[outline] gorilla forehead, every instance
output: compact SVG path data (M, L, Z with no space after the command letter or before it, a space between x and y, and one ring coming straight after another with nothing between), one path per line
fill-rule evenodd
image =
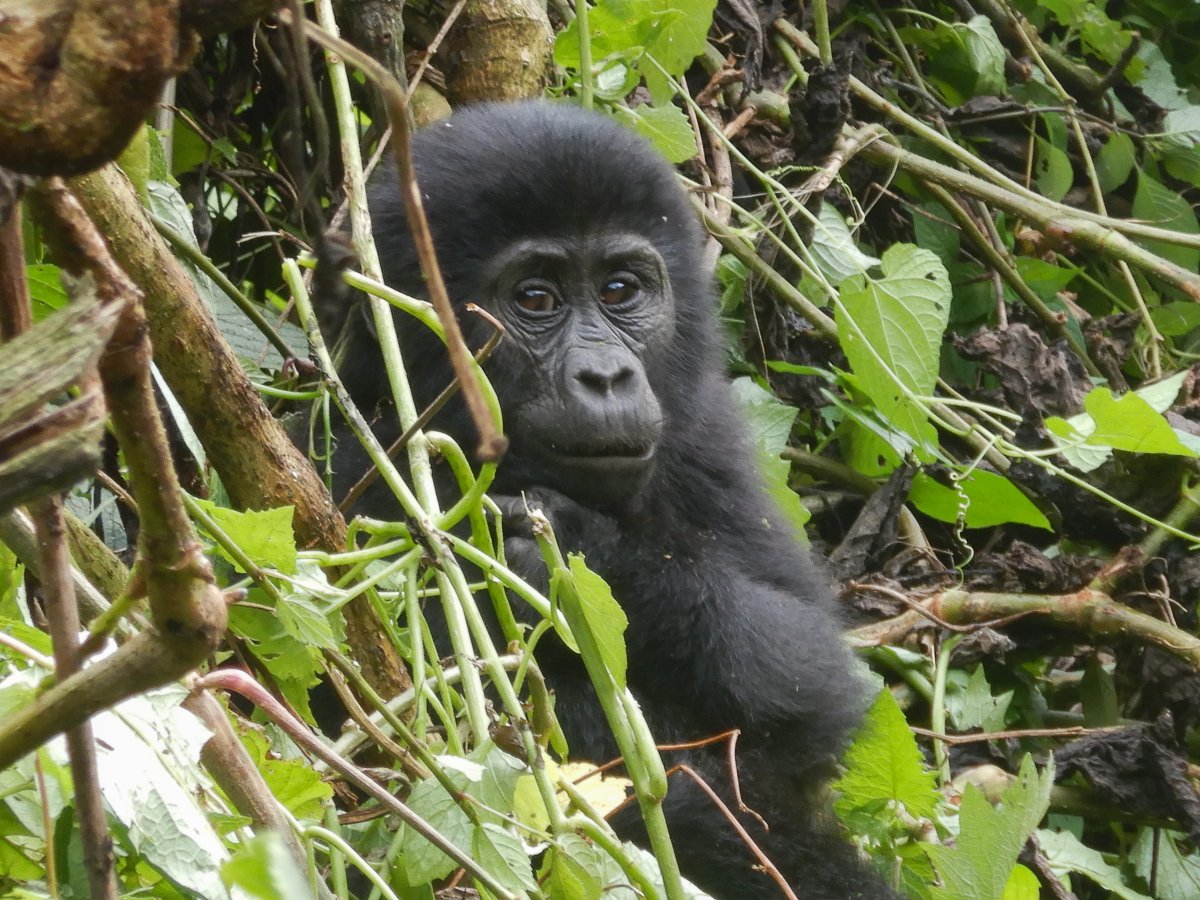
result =
M671 167L638 135L607 118L569 106L533 101L515 104L482 104L465 110L416 134L413 143L414 159L425 208L440 250L484 260L519 237L586 235L600 229L642 234L649 239L668 261L673 280L686 274L670 264L694 254L702 241L695 217Z

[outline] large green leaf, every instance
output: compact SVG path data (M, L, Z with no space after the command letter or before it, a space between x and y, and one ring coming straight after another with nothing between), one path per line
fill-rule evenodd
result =
M926 850L940 874L942 883L934 892L934 896L946 900L992 900L1003 895L1021 849L1048 809L1050 790L1053 784L1053 765L1038 773L1030 757L1025 756L1016 781L1004 791L1000 804L994 808L975 786L969 784L963 795L960 810L960 830L956 846L930 846Z
M574 592L584 622L578 622L572 617L570 609L566 610L572 629L577 631L580 626L586 627L591 633L604 664L612 675L618 687L624 689L626 682L627 659L624 633L628 625L628 620L605 580L588 568L582 554L570 554L567 567L552 574L552 584L557 591L569 590Z
M1077 873L1101 886L1113 896L1126 900L1149 900L1148 896L1128 887L1120 869L1108 863L1099 851L1086 846L1070 832L1039 829L1037 833L1038 845L1053 871L1057 873ZM1154 896L1165 899L1170 895L1159 891ZM1181 896L1194 898L1196 894L1188 893Z
M894 697L886 688L880 692L866 716L853 744L845 756L846 774L833 786L841 795L835 804L836 811L844 818L855 808L875 807L884 802L898 802L911 816L930 818L934 816L938 801L933 773L924 766L921 752Z
M634 130L650 141L659 152L673 164L685 162L695 156L697 152L694 133L685 113L677 107L669 104L659 107L643 105L631 111L624 107L618 107L614 110L618 118L632 126Z
M1170 190L1145 172L1140 172L1132 209L1132 216L1155 226L1189 235L1200 233L1195 212L1187 201L1176 192ZM1192 272L1200 268L1200 249L1151 240L1142 240L1143 244L1153 252Z
M940 345L948 320L951 292L947 272L935 254L908 244L896 244L883 253L881 278L858 274L842 282L836 316L839 339L862 388L885 418L917 441L919 455L929 456L936 439L924 409L910 395L931 396L938 376Z
M967 528L983 528L1006 523L1018 523L1051 530L1050 523L1042 512L1010 481L1002 475L977 468L957 482L958 489L944 485L925 473L915 475L910 491L910 500L924 513L945 522L956 522L961 510Z
M1116 399L1108 388L1100 387L1089 392L1084 401L1086 411L1069 418L1048 417L1045 422L1047 429L1062 447L1063 456L1075 467L1085 472L1095 470L1110 457L1113 449L1138 452L1188 456L1197 455L1188 442L1190 436L1174 430L1162 415L1174 401L1187 374L1187 370Z

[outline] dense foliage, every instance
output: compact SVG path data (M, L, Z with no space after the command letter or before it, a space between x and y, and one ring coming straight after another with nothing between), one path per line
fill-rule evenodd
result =
M1179 900L1200 896L1198 769L1200 540L1200 222L1200 4L1165 0L988 0L891 6L815 2L812 17L761 9L761 21L707 0L600 0L592 7L551 4L554 70L546 94L603 110L647 136L679 169L713 238L731 370L761 446L762 476L793 523L824 552L880 691L834 789L837 815L875 865L911 898L1152 897ZM624 783L556 763L564 748L534 659L538 639L554 628L583 653L606 699L637 791L655 790L657 754L625 692L625 617L605 583L545 536L552 591L544 598L506 569L486 492L493 470L435 432L418 432L399 456L403 522L354 521L345 553L297 541L292 509L237 510L170 384L158 382L189 509L222 588L232 588L228 639L210 668L249 671L286 710L268 718L257 695L227 705L238 737L293 827L302 856L257 823L198 760L208 732L181 703L192 683L148 691L91 720L122 894L161 897L429 897L470 884L483 896L606 897L695 895L649 853L614 839L600 813L624 801ZM311 248L361 185L361 159L378 149L387 124L371 82L332 55L294 57L293 32L263 25L209 39L176 86L176 104L120 160L261 394L324 468L337 397L310 301ZM0 883L11 897L85 896L89 889L65 743L57 738L0 773ZM53 667L37 584L18 548L0 547L0 723L37 697ZM280 715L315 724L333 686L354 722L329 741L462 852L454 859L282 724ZM139 527L111 439L100 479L73 491L68 507L130 565ZM354 602L367 604L412 678L395 696L382 696L340 614ZM35 321L68 307L57 258L29 218L25 246ZM544 624L497 647L480 626L477 603L507 604L508 591L547 614ZM405 13L409 46L428 83L452 60L426 55L451 9L415 5ZM353 285L441 329L429 306L384 289L361 229ZM423 636L421 602L456 604L456 659L439 661ZM91 627L119 640L143 626L129 589ZM452 465L464 498L432 496L429 454ZM440 102L425 82L412 95L417 112ZM189 351L156 335L158 354ZM329 31L332 12L319 2L314 17Z

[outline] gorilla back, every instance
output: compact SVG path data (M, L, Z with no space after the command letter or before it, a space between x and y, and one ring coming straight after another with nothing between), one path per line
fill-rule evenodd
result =
M544 586L544 571L517 499L523 494L550 516L563 551L578 551L609 584L628 617L628 681L660 742L687 743L739 728L738 770L743 800L771 826L767 832L754 814L741 816L743 826L804 898L892 897L864 867L830 821L823 790L861 709L861 694L825 581L763 495L721 365L712 279L702 263L702 234L673 170L640 138L606 118L565 106L534 103L472 107L416 135L413 148L418 182L451 299L486 308L506 329L486 368L500 399L511 444L492 491L508 512L506 554L517 574ZM770 897L777 891L726 819L689 779L675 774L665 805L684 875L721 900ZM542 643L538 655L573 753L597 761L617 752L579 660L559 645ZM424 286L393 173L375 182L370 206L387 282L420 297ZM429 403L451 380L451 369L437 338L398 317L402 346L418 403ZM357 316L342 379L364 411L386 406L387 387L369 327ZM694 769L737 811L723 741L714 749L671 754ZM462 405L451 404L433 423L471 447L476 437ZM382 486L362 497L356 511L384 517L396 509ZM484 343L492 326L465 312L460 317L470 346ZM645 837L635 810L617 817L617 831L636 841ZM396 435L395 418L382 413L379 428L384 440ZM362 473L351 467L338 477L347 486Z

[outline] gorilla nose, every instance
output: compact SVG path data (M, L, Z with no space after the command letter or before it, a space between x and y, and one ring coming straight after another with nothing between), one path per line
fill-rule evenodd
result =
M625 354L612 352L598 352L590 348L577 352L569 367L569 377L584 389L584 394L599 397L620 396L636 386L638 370L636 362Z
M634 376L634 371L630 366L616 365L605 367L594 365L579 368L574 374L576 380L591 392L604 396L617 393L630 384Z

